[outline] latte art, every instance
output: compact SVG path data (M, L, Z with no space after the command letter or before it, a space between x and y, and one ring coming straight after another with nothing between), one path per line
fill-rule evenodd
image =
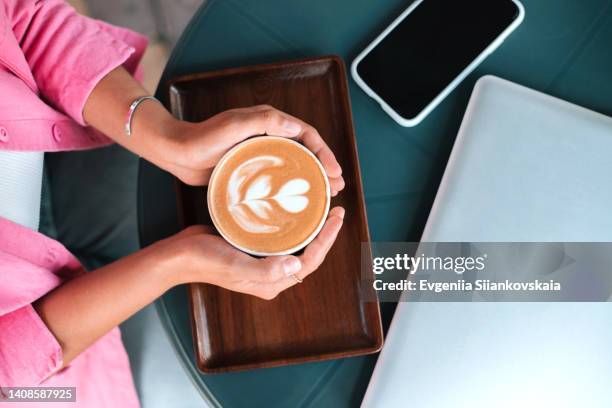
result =
M294 252L314 237L321 228L329 207L329 187L323 168L313 154L296 142L284 138L264 136L251 139L236 147L223 158L214 170L209 186L208 203L213 222L223 237L235 246L253 254L277 254Z
M227 202L230 213L238 224L246 231L253 233L271 233L279 231L281 226L270 224L274 216L274 210L271 202L275 202L286 211L292 213L299 213L307 208L309 201L305 195L310 189L310 185L307 180L299 178L289 180L281 186L277 193L272 196L272 181L270 175L264 174L254 177L268 167L283 166L284 160L275 156L260 156L248 160L236 168L232 173L229 180L227 192ZM241 190L246 190L244 197L241 197ZM251 182L245 187L247 180ZM250 213L245 209L249 209Z

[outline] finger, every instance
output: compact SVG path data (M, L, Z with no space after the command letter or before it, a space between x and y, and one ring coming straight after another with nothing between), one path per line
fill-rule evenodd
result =
M272 256L264 258L249 257L240 257L241 265L239 265L241 273L245 274L245 279L264 284L272 284L287 278L293 274L297 275L303 267L301 262L297 256Z
M279 293L296 284L303 280L317 268L323 260L333 244L342 225L345 211L342 207L334 207L330 212L327 220L323 228L317 237L306 248L304 252L300 257L296 258L301 261L301 269L284 270L285 276L274 282L254 282L253 289L253 293L260 297L267 299L272 299ZM273 257L263 259L269 263ZM279 273L275 276L282 276Z
M297 137L302 131L302 122L270 106L257 106L249 109L235 110L233 112L236 117L234 132L236 132L235 137L241 140L254 135L269 135L289 137Z
M299 279L303 279L309 274L313 272L323 261L334 242L342 226L345 213L345 210L341 207L334 207L329 213L328 219L318 236L305 248L304 252L299 258L303 266L302 270L298 274Z
M337 177L339 178L330 178L329 180L330 188L332 192L332 196L336 196L338 192L343 190L345 186L345 182L343 178L341 177Z
M254 292L259 296L269 300L275 298L279 294L289 288L299 283L301 283L295 278L291 277L287 277L272 284L261 283L257 283L254 287Z
M330 211L330 216L321 232L315 240L308 246L303 255L299 257L302 261L303 268L293 276L291 275L271 284L258 284L259 291L266 294L265 298L271 299L281 292L303 281L309 275L317 269L331 248L343 223L344 209L340 207L336 207Z
M332 178L340 177L342 170L334 155L315 128L299 119L268 105L259 105L254 107L234 109L224 113L229 115L228 120L233 121L232 134L226 136L233 138L235 143L255 135L272 135L288 137L292 137L300 141L319 158L328 176ZM236 120L235 116L240 119Z
M270 110L274 111L286 120L290 122L299 124L301 128L297 134L286 136L296 136L295 138L300 141L319 158L325 170L329 177L334 178L338 177L342 174L342 170L333 153L324 141L316 129L305 122L291 115L276 109L268 105L260 105L248 108L244 108L237 110L247 113L261 113Z
M316 129L309 125L303 123L303 130L301 133L296 139L300 141L319 158L329 178L335 178L340 177L342 173L342 169L335 156L329 147L325 142Z
M272 283L266 283L258 282L254 283L254 293L258 296L262 297L265 299L271 299L275 298L278 294L291 287L299 283L303 278L298 277L298 274L294 274L294 276L285 276L284 278ZM306 276L309 274L303 274Z
M308 245L303 255L297 258L301 260L301 268L298 272L293 272L294 276L285 269L285 277L273 282L264 282L260 281L252 282L251 294L269 300L275 298L278 294L302 281L318 267L323 260L333 244L342 225L345 210L340 207L336 207L330 210L328 220L315 240ZM271 258L265 258L269 263Z
M276 109L275 107L269 104L261 104L259 105L255 105L247 107L239 108L235 108L230 110L231 112L246 113L254 112L258 112L270 109Z

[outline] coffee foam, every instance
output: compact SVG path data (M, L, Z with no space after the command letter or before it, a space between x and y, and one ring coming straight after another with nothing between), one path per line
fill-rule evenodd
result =
M305 210L309 203L309 199L304 194L310 190L310 185L308 181L301 178L292 179L283 184L275 195L270 195L272 188L272 183L270 175L262 175L254 177L257 173L269 167L283 166L286 161L276 156L265 156L261 155L248 160L237 167L230 175L227 192L227 203L230 213L234 219L245 231L253 233L270 233L277 232L280 228L275 225L266 224L266 220L270 220L273 210L271 201L275 201L286 211L292 213L298 213ZM245 188L246 192L242 200L240 193ZM246 180L251 180L249 185L245 187ZM246 207L250 209L250 213L246 211Z
M209 207L215 225L219 231L230 243L248 252L260 255L286 253L294 252L303 242L309 242L322 226L329 206L329 186L322 167L314 155L296 142L276 137L258 137L245 142L225 156L214 171L209 190Z

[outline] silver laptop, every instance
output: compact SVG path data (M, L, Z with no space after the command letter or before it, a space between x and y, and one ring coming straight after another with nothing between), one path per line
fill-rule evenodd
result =
M571 242L612 241L612 118L495 77L485 76L476 84L421 241L440 242L534 241ZM416 303L404 302L399 305L363 401L364 407L471 407L612 407L612 303Z

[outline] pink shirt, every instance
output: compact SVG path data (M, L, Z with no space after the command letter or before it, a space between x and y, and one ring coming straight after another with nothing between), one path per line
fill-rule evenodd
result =
M84 125L82 111L87 97L101 78L121 64L133 74L146 47L146 39L136 33L79 15L61 0L1 0L0 5L0 150L35 151L55 151L93 148L111 143L107 137ZM0 387L29 386L53 386L76 387L76 403L53 403L53 407L139 407L126 353L122 345L118 328L112 330L75 359L69 366L60 370L62 363L62 348L30 304L67 280L85 271L76 259L61 243L0 217ZM28 407L48 407L50 403L27 403ZM0 407L15 407L14 403L0 403Z

